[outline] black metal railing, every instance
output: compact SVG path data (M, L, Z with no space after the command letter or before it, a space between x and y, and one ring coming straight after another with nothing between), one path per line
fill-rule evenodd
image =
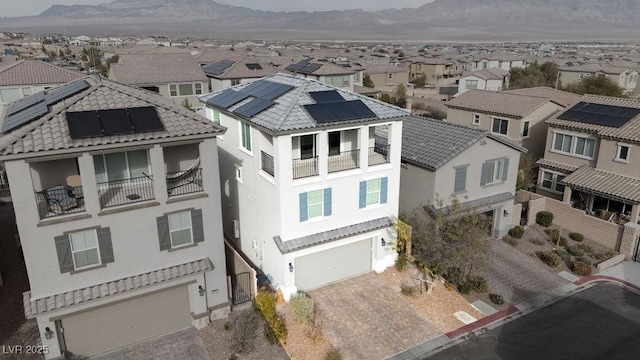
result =
M170 172L166 173L167 192L169 197L203 191L202 172L202 168L194 168L176 172Z
M370 147L369 149L368 164L369 166L381 164L390 162L389 155L390 145L377 145L374 147Z
M360 149L355 149L357 150L343 151L338 154L329 156L328 161L328 173L347 170L357 168L359 167L359 159Z
M268 154L263 151L261 151L261 169L267 173L272 176L274 176L274 160L273 156Z
M1 171L0 172L0 190L9 188L9 184L8 179L6 173L7 172L3 170Z
M153 183L151 175L147 175L142 177L127 179L105 182L97 184L100 206L104 208L148 200L154 199Z
M293 159L293 179L295 179L312 176L318 175L318 158L314 156L314 157L303 159Z
M74 187L62 185L36 192L36 202L40 218L41 219L75 213L84 212L85 210L82 187Z
M251 301L253 297L253 291L251 274L247 272L231 275L232 293L232 304L235 306Z

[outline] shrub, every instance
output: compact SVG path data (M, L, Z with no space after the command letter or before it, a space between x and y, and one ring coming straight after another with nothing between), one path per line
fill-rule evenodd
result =
M537 238L531 238L529 241L534 244L537 245L544 245L545 243L545 241Z
M524 235L524 228L520 226L516 226L509 230L509 235L514 238L519 239Z
M315 343L319 341L322 336L322 321L319 309L316 309L311 320L305 324L305 335Z
M504 242L514 247L517 247L518 245L518 243L516 239L508 235L507 235L502 238L502 239Z
M229 330L231 329L231 325L229 321L228 321L224 323L224 330Z
M584 263L588 265L591 265L592 263L590 259L585 257L580 257L576 258L576 262L577 261Z
M279 314L277 314L272 318L271 327L275 338L279 340L281 344L286 344L286 339L288 334L285 317Z
M256 336L256 331L259 325L257 313L253 311L244 311L235 321L233 328L231 343L231 349L232 353L248 353L253 350Z
M488 289L488 285L486 280L484 277L480 276L470 276L466 282L467 283L468 283L472 291L479 293L486 293Z
M593 255L591 256L597 260L606 260L618 254L616 251L610 250L605 250L607 251L602 251L595 253L591 254Z
M572 255L578 257L582 256L584 255L584 251L576 246L569 246L568 248L567 246L567 251Z
M592 254L593 252L593 248L586 244L578 244L575 246L585 252L587 254Z
M560 264L562 260L559 255L554 252L550 251L541 252L540 259L550 267L556 267Z
M327 360L342 360L343 358L341 353L339 349L337 348L332 346L328 351L324 359Z
M498 305L500 305L504 304L504 298L500 295L492 293L490 295L489 293L489 298L492 303Z
M572 267L571 269L574 274L582 276L587 276L591 275L592 271L592 269L591 265L585 263L580 261L576 261L572 263Z
M312 320L314 316L314 301L310 298L304 294L299 293L291 297L290 302L290 307L292 311L293 315L295 321L299 323L306 323Z
M541 211L536 214L536 223L540 225L545 227L549 227L552 223L554 218L553 213L546 211Z
M566 261L570 259L571 258L570 254L563 250L559 249L554 251L558 254L559 258L560 257L562 261Z
M462 294L469 294L471 291L472 290L471 285L469 282L463 282L465 283L458 284L457 287L459 293Z
M260 290L256 295L254 302L257 309L263 317L267 322L275 315L276 311L276 300L274 294L268 291Z
M569 236L569 238L573 240L578 242L582 242L584 240L584 236L582 234L578 233L570 233Z
M395 263L395 267L398 271L403 272L407 269L408 263L408 258L406 254L400 254L397 259Z
M264 330L265 336L273 345L279 341L283 344L286 344L287 331L285 318L281 315L276 313L276 300L274 294L268 291L262 290L258 292L254 301L255 306L266 321Z
M401 293L406 296L415 296L415 292L416 290L414 286L406 284L407 283L401 283L400 285L401 289Z

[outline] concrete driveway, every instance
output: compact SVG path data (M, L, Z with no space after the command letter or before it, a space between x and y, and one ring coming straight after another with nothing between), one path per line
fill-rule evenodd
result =
M368 273L308 292L322 311L324 335L331 344L339 348L346 359L350 360L367 359L382 359L408 348L425 342L442 334L430 324L406 302L402 295L395 291L374 273Z

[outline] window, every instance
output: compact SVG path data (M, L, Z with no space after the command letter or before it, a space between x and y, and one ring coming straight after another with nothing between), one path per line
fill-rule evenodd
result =
M361 77L360 76L360 72L356 71L354 75L354 80L355 82L359 82Z
M523 122L523 130L522 135L524 138L528 138L529 137L530 127L530 121L528 120Z
M197 95L201 95L202 93L202 84L200 83L196 83L194 84L195 94Z
M241 84L241 80L239 79L235 79L231 80L231 86L241 85L239 84Z
M553 151L564 153L571 155L575 155L592 159L595 154L596 140L589 138L558 133L554 133Z
M554 150L569 153L571 152L571 149L573 140L573 136L568 135L564 134L555 134L554 146Z
M97 230L93 229L69 234L69 235L74 266L75 270L87 267L100 264L100 256L96 231Z
M472 123L474 125L480 125L480 123L481 115L479 114L473 114L473 118Z
M392 79L393 75L394 74L390 73L388 75L388 79Z
M580 137L576 137L576 141L575 154L591 158L593 157L595 149L595 140L593 139L584 138Z
M478 80L467 80L465 81L466 85L466 88L469 89L477 89L478 85Z
M220 111L216 109L214 109L212 110L213 118L213 122L216 124L220 124Z
M350 86L350 76L348 75L342 75L340 76L327 76L325 82L328 84L339 87L346 87Z
M235 177L238 182L243 183L242 174L242 167L237 165L235 165Z
M178 87L178 89L181 97L182 96L190 96L194 94L193 88L193 84L180 84Z
M388 178L384 177L360 182L359 201L359 207L362 208L377 204L383 204L387 203L387 198Z
M144 177L150 173L147 150L139 150L135 151L97 155L93 157L97 183L102 183L120 180L125 180Z
M508 120L504 119L497 118L493 118L492 132L498 134L507 135L508 131Z
M378 204L380 200L380 179L373 179L375 180L371 180L367 181L367 183L366 202L367 206L374 204Z
M328 136L329 148L329 156L338 155L339 155L341 151L340 140L340 132L329 132Z
M309 159L315 157L315 135L304 135L299 137L300 143L301 159Z
M317 218L330 216L332 211L332 188L326 188L302 193L299 194L300 222L303 222L313 218Z
M463 166L455 167L454 193L458 193L466 191L466 181L468 164Z
M507 181L508 168L509 164L508 158L502 158L500 159L495 159L486 161L482 166L481 179L481 186L489 185L497 183Z
M202 83L196 83L194 84L190 83L188 84L170 84L169 87L171 97L184 96L193 96L194 94L198 95L202 94Z
M252 149L251 138L251 128L249 124L242 122L241 123L241 144L243 148L249 151L253 150Z
M19 88L10 88L6 89L0 89L0 99L2 103L7 103L15 101L21 98L22 96L21 92Z
M185 211L168 215L169 231L171 243L171 247L174 248L186 245L193 243L191 213L190 211Z
M629 155L630 147L631 146L627 145L618 144L617 147L616 157L615 159L616 161L625 162L629 163Z
M323 190L312 191L307 193L308 203L308 217L310 218L319 217L323 215Z
M546 171L542 171L542 179L540 187L549 191L557 193L564 193L565 185L560 182L566 177L563 175Z

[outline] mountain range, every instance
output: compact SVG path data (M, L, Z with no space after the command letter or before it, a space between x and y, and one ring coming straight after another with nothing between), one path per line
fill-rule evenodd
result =
M310 12L299 11L291 12L263 11L219 3L209 0L118 0L100 5L54 5L38 16L7 18L0 18L0 30L17 31L98 34L128 34L247 39L316 40L416 40L500 41L521 40L580 40L637 39L640 28L640 0L436 0L417 8L389 9L372 12L357 10Z

